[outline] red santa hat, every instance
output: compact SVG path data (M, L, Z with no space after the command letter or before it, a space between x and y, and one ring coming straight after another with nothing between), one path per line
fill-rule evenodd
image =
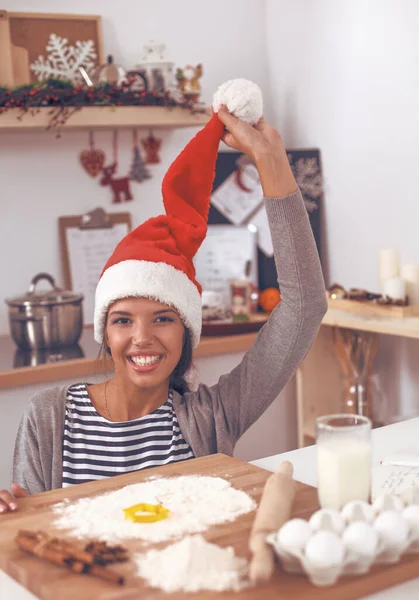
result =
M185 326L190 328L193 348L198 345L202 326L202 316L201 287L196 278L193 259L205 237L207 230L207 221L219 143L225 127L215 113L206 125L189 143L170 166L162 182L163 201L166 214L149 219L125 236L117 246L104 267L96 289L94 319L94 337L100 344L103 339L106 316L109 306L117 300L129 297L147 297L176 308ZM255 85L250 82L252 93Z

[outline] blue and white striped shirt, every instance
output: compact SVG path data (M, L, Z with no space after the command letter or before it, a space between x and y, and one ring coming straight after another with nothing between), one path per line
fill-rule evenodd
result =
M63 487L105 478L146 468L158 466L193 458L192 450L182 436L172 401L172 393L170 393L167 402L151 413L135 420L124 422L110 422L97 412L88 395L86 384L74 384L68 389L63 444Z

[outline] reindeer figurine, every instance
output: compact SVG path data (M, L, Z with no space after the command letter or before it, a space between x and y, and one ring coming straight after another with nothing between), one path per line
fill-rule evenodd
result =
M103 177L100 180L100 184L103 186L110 185L112 189L114 195L112 203L120 203L124 201L128 201L133 199L130 189L129 184L129 177L121 177L113 178L117 168L117 163L115 162L108 166L102 168ZM124 198L121 198L123 194Z

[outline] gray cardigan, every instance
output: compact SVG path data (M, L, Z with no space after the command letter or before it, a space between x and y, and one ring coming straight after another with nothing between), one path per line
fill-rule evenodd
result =
M295 372L313 343L327 307L324 282L315 242L300 191L284 198L264 198L273 242L275 260L282 300L258 334L255 341L238 366L229 373L221 376L217 384L211 387L201 384L196 391L174 396L174 406L182 433L196 457L218 452L232 455L236 443L242 435L263 413L278 395ZM52 388L36 395L30 400L20 423L15 446L12 474L12 479L33 494L62 487L62 452L67 386Z

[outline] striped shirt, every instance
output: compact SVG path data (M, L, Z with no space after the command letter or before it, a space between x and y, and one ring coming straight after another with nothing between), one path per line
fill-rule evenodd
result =
M63 444L63 472L62 483L63 487L95 480L193 458L192 450L183 438L173 406L171 391L167 402L151 413L137 419L125 422L112 422L99 415L92 403L87 392L87 384L76 384L69 387L67 397Z

